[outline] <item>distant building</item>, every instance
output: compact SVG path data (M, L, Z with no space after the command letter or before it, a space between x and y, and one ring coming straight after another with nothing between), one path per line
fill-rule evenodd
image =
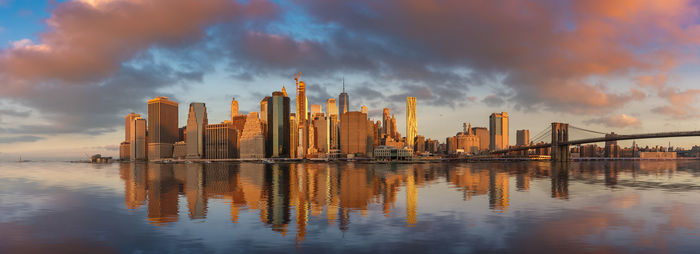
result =
M490 116L490 125L489 129L490 133L490 150L492 151L506 149L509 147L508 129L508 116L507 112L502 112L500 113L492 113Z
M232 122L236 121L234 119L239 113L239 105L235 98L233 98L231 104L231 122Z
M330 150L330 126L328 118L320 115L316 115L312 121L313 130L314 128L315 146L320 154L327 154Z
M266 156L273 158L290 158L290 148L291 144L290 139L290 122L289 118L290 114L290 99L281 92L273 92L272 97L269 97L267 102L268 106L267 117L268 121L267 125L268 129L268 138L266 142Z
M614 141L606 141L605 143L604 152L604 156L607 158L617 158L621 157L621 150L619 145L618 145L616 140L612 140ZM609 134L605 134L606 138L618 136L614 132Z
M367 135L368 137L367 128L368 122L366 114L359 112L347 112L341 115L340 126L341 124L340 131L341 136L340 140L341 150L340 148L342 154L358 154L366 156L367 148Z
M240 158L264 158L265 154L264 143L264 139L263 135L260 121L257 112L250 112L246 120L243 132L240 143L241 148L240 153Z
M333 114L328 116L329 126L329 142L330 148L331 150L335 150L339 149L339 121L338 116L337 114Z
M195 159L203 158L205 155L205 128L208 123L206 104L198 102L192 102L189 107L186 132L186 158Z
M322 104L310 104L310 114L313 118L316 114L323 114Z
M329 98L326 102L326 116L330 117L332 115L338 115L338 108L336 104L336 99L334 98Z
M391 127L391 116L389 108L385 108L383 109L382 122L382 128L385 139L387 137L392 137L393 139L393 133L390 133L394 128Z
M140 117L131 120L130 131L130 158L132 161L137 160L147 160L147 150L146 146L147 140L146 133L147 127L146 120Z
M290 138L290 146L289 150L290 158L297 158L298 137L298 125L297 125L295 113L291 113L289 118Z
M417 135L417 128L416 105L416 97L406 97L406 125L407 123L406 132L406 142L409 147L413 147L414 143L415 136Z
M485 127L472 127L472 131L479 139L479 151L482 152L490 150L489 145L490 135L488 129Z
M414 148L415 153L417 154L421 154L425 153L425 137L420 135L417 135L414 142L415 143Z
M367 114L368 114L368 110L367 106L363 105L361 107L361 112Z
M398 160L411 160L413 156L413 151L409 148L398 148L390 146L379 146L374 149L374 159L379 160L389 161Z
M678 156L676 152L639 152L640 156L639 157L643 159L674 159Z
M230 121L225 121L219 124L210 124L205 127L205 143L204 141L205 149L205 158L210 159L224 159L235 158L237 154L236 147L238 135L236 130Z
M516 133L516 146L525 146L529 145L530 141L530 135L529 130L525 129L521 130L517 130Z
M349 106L350 102L349 101L349 97L347 93L345 92L344 79L343 81L343 86L342 91L339 95L338 101L339 103L339 109L338 114L341 115L349 111L350 111Z

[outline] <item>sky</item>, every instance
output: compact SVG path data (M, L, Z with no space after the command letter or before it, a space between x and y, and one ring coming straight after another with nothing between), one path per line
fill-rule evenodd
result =
M206 102L209 122L216 123L228 119L231 99L235 96L243 112L257 110L260 99L285 85L294 100L294 73L301 72L311 104L321 104L340 93L343 78L353 111L366 104L373 119L379 120L384 106L396 114L399 132L405 134L405 97L417 96L418 134L442 141L460 131L463 122L487 127L490 113L506 111L510 117L510 143L515 144L515 130L528 128L533 136L548 127L551 122L565 122L581 128L626 134L700 129L698 57L700 42L700 1L673 0L661 1L647 0L591 1L513 0L482 1L448 0L317 1L305 0L54 0L44 1L0 0L0 160L16 160L19 155L29 158L81 158L94 153L116 156L119 143L124 139L124 116L132 111L145 116L147 99L165 95L180 103L180 126L186 123L187 105L192 102ZM668 145L690 147L700 143L700 138L636 140L639 145Z

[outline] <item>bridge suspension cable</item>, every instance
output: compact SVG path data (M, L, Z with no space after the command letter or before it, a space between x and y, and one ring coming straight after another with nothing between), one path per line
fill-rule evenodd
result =
M550 143L546 141L549 136L551 139L551 128L548 127L546 128L538 133L539 134L535 135L535 138L531 139L531 142L535 144L540 143L538 142L543 142Z
M586 132L594 133L599 134L605 135L610 133L607 133L591 130L586 129L570 125L569 124L569 128L570 128Z

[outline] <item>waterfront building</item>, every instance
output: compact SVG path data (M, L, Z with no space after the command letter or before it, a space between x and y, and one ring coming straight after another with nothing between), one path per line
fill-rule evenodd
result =
M178 103L168 99L168 97L160 96L148 101L148 159L155 160L163 158L172 158L173 144L178 140Z
M360 112L347 112L341 115L340 126L340 149L342 154L353 154L366 155L367 149L367 115Z
M345 92L344 79L343 80L342 91L339 95L338 101L339 103L339 109L338 114L342 115L343 114L347 112L349 112L349 97L347 93Z
M330 150L330 130L329 126L330 126L328 118L321 115L316 115L312 121L314 132L313 136L315 137L315 146L320 154L327 154Z
M205 158L210 159L226 159L235 158L237 154L236 147L238 136L237 132L231 121L225 121L219 124L212 124L206 125L205 132Z
M413 152L412 149L406 147L402 148L398 148L391 146L386 146L382 145L375 148L374 151L374 159L379 160L385 161L402 160L411 160L413 156Z
M269 96L265 96L260 102L260 113L259 111L260 122L263 124L267 123L267 119L268 103Z
M187 152L186 142L184 141L177 141L173 146L173 158L178 159L182 159L186 158Z
M488 151L489 149L489 140L490 140L489 136L490 136L488 128L484 127L471 127L472 131L479 139L479 151L481 152Z
M133 113L133 112L125 116L125 136L124 141L127 142L130 140L131 131L130 130L131 122L135 119L141 117L141 115L136 113Z
M130 142L126 141L122 142L121 141L119 148L119 152L120 160L130 160L130 152L131 154L130 147Z
M390 125L391 129L390 130L392 139L397 140L397 141L401 139L401 136L397 129L397 127L395 115L392 115L390 121Z
M140 117L135 117L137 118L132 119L130 126L130 156L129 156L132 161L137 160L144 160L148 159L147 154L147 149L146 145L147 141L147 125L146 120Z
M232 98L231 107L231 122L234 122L234 118L239 115L239 105L235 98L236 97Z
M406 142L409 147L413 147L414 143L415 136L417 135L417 128L416 105L416 97L407 97L406 100Z
M490 121L489 129L490 133L489 140L490 138L489 145L490 145L489 150L493 151L498 150L507 149L509 146L509 132L508 124L509 124L507 112L502 112L500 113L492 113L490 116Z
M264 158L265 154L264 143L264 139L260 120L258 116L258 112L250 112L246 120L245 124L241 138L240 145L240 158Z
M529 130L525 129L521 130L517 130L516 133L516 146L525 146L529 145L530 141L530 135Z
M270 158L290 158L290 122L289 118L290 114L290 99L281 92L273 92L272 97L269 97L267 103L268 107L267 116L268 121L267 126L268 137L266 143L266 156Z
M186 158L191 159L199 159L204 157L205 153L205 128L208 123L207 112L205 103L198 102L190 103L188 114L186 133Z

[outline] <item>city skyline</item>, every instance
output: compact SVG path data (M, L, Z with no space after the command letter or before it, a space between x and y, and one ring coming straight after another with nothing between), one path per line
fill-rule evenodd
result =
M697 3L690 1L672 1L661 6L656 2L637 1L610 6L596 0L584 3L564 2L557 4L512 2L516 7L538 13L532 17L519 15L494 3L448 1L429 12L420 12L429 1L401 5L396 9L360 1L354 6L307 1L293 2L252 1L243 3L218 0L205 4L184 0L172 2L174 8L159 8L167 3L157 0L149 9L137 0L76 1L0 1L0 42L0 91L0 160L16 160L19 155L29 158L80 158L96 152L116 157L125 130L124 116L132 112L148 117L143 101L163 95L184 105L205 101L210 124L231 119L232 97L236 97L241 116L259 109L260 100L292 81L292 73L304 72L306 105L324 105L333 97L342 111L340 92L347 92L351 112L365 105L372 120L382 120L383 108L389 108L397 120L398 131L406 132L405 97L417 97L418 135L444 142L458 131L464 121L475 127L489 127L488 116L494 112L509 112L509 137L516 137L516 130L529 129L534 135L552 122L564 122L600 131L626 134L700 130L696 84L700 80L694 60L698 47L694 33ZM700 137L635 141L641 146L671 145L688 148L700 143ZM481 23L488 32L472 42L475 28L454 26L440 33L434 26L454 18L463 24ZM90 29L84 25L92 23L140 26L143 30L118 33L108 29ZM133 24L134 16L116 16L117 11L164 18L163 24ZM182 19L168 19L194 9L203 15ZM184 106L178 109L179 127L188 116ZM563 58L548 53L566 51L575 57ZM480 9L492 10L493 18L477 15ZM362 8L381 14L377 17L363 16ZM365 24L382 22L393 25L374 27ZM290 105L298 105L294 95L290 94ZM380 44L359 38L374 37ZM541 26L535 34L522 34ZM629 146L633 141L623 141L619 146ZM257 26L247 23L253 20L259 22Z

